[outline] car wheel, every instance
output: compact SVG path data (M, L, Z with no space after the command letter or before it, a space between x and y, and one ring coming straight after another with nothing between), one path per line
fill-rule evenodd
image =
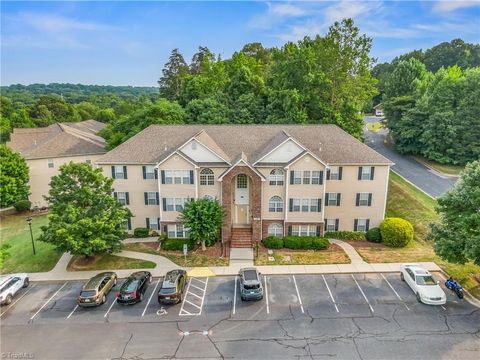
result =
M143 301L143 295L144 297L143 293L140 293L139 300L140 302Z
M148 280L149 284L152 282L152 276L150 275Z
M101 304L104 304L106 301L106 297L107 296L103 295Z
M7 296L5 302L6 305L10 305L12 301L12 295L10 294L8 295Z
M245 301L245 299L242 295L241 297L241 301Z
M114 280L113 285L114 287L117 283L117 278L115 277Z
M23 284L23 288L25 288L29 286L29 279L27 276L24 280Z
M421 299L420 295L417 291L416 295L417 301L421 303L422 302Z
M403 273L401 271L400 277L402 281L406 281L405 280Z

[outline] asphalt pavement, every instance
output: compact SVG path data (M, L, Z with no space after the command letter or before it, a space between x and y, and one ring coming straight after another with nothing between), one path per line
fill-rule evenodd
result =
M116 304L115 294L121 282L108 294L107 301L99 307L85 309L76 307L75 300L83 283L78 281L33 283L16 296L12 305L0 308L1 358L72 359L150 359L154 358L191 359L293 359L300 358L323 359L477 359L480 351L480 309L465 300L460 300L447 290L447 304L443 306L430 306L418 303L412 291L400 278L398 273L356 274L297 275L262 275L265 292L264 300L254 302L241 302L238 289L238 279L233 276L219 276L207 278L190 278L188 292L182 303L170 306L159 306L156 296L161 278L155 278L150 285L142 303L126 306Z
M393 170L431 196L437 198L445 192L453 187L457 179L453 177L443 176L431 170L422 164L416 161L409 156L400 154L390 146L384 143L387 135L387 130L382 130L376 133L365 130L365 143L378 152L396 164L392 168ZM373 116L366 116L364 120L367 123L379 121L381 118Z

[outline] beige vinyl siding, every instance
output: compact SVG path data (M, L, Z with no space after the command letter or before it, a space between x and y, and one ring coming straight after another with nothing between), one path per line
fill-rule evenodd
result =
M267 168L256 168L267 180L262 182L262 219L273 220L283 220L285 216L285 206L286 200L285 202L286 180L287 182L286 174L286 170L284 170L284 185L270 185L269 178L270 172L277 168L272 167ZM269 212L269 199L274 196L279 196L282 198L284 206L283 212Z
M209 195L221 201L221 182L218 181L219 176L229 168L206 167L213 171L214 175L214 185L200 185L200 171L205 167L201 167L197 169L197 178L199 186L198 187L198 197L202 199L205 195Z

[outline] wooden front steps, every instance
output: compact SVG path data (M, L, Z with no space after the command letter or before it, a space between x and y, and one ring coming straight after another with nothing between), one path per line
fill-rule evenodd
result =
M251 248L252 246L252 230L249 226L248 228L243 227L241 228L232 228L231 245L232 248Z

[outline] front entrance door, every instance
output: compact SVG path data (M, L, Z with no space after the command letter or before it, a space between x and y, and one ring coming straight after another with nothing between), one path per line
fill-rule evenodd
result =
M235 197L235 224L250 224L249 207L249 194L248 177L244 174L240 174L236 176Z

